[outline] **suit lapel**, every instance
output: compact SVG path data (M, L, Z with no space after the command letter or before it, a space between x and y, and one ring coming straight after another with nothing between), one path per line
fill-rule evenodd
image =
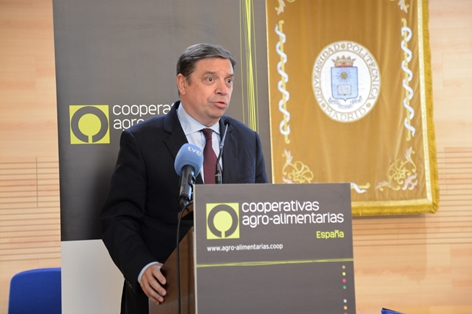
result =
M174 103L173 107L169 113L164 117L164 131L168 133L168 136L165 140L166 145L175 161L176 157L180 149L184 144L188 143L187 139L180 124L177 114L177 109L180 104L180 100ZM196 178L196 183L201 184L203 183L200 173Z
M233 134L234 129L230 123L228 129L228 133L225 140L222 157L223 161L223 183L228 183L233 182L237 179L238 167L238 161L237 157L238 147L238 142L236 138ZM224 130L224 126L223 122L220 122L220 130Z
M186 137L181 127L178 119L176 110L180 103L181 102L175 102L170 112L164 116L164 130L168 135L166 139L165 138L165 143L171 154L175 160L176 156L182 145L188 142L187 141Z

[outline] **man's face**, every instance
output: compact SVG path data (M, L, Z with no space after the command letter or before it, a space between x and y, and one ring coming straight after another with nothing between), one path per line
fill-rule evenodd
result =
M206 58L196 62L194 71L187 80L181 73L177 77L177 83L180 94L180 98L188 114L201 123L207 126L215 124L226 111L229 106L233 85L233 69L230 60L221 58Z

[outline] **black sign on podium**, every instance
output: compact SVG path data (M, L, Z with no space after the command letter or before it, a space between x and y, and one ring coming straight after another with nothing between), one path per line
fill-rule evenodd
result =
M194 229L188 237L182 241L180 250L181 268L181 313L356 313L355 303L350 185L344 184L246 184L196 185L194 196ZM163 305L151 305L150 313L174 313L177 305L173 284L176 260L171 258L165 263L165 271L169 282L168 295Z

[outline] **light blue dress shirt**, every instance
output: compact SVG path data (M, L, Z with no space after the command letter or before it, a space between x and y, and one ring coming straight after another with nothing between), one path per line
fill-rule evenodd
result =
M204 128L211 128L216 135L217 136L212 136L212 147L217 157L220 149L219 146L221 136L220 135L219 123L218 122L213 125L208 127L199 122L193 118L186 112L183 103L177 108L177 115L183 130L186 136L189 143L198 146L203 152L206 142L204 134L200 131ZM204 174L202 168L202 177L204 180ZM219 163L222 164L221 158Z

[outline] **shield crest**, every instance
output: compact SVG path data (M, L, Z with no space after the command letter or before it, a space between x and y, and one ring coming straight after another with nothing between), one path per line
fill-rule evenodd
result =
M342 99L345 101L349 99L353 99L358 97L358 68L354 66L336 66L331 68L331 79L332 97L335 99Z

